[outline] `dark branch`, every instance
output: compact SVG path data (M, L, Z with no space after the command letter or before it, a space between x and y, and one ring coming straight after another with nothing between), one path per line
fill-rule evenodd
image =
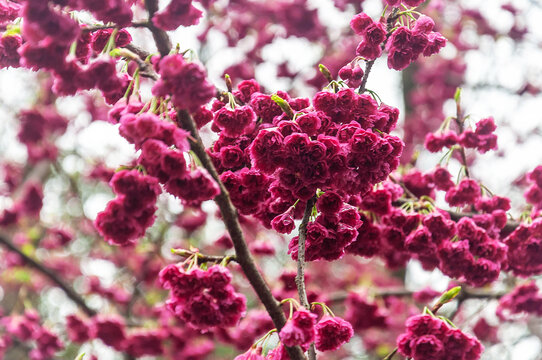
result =
M169 54L171 50L172 46L170 39L167 32L155 26L153 22L152 23L152 18L158 10L158 0L145 0L145 6L149 14L148 23L147 27L151 32L158 50L161 56L165 56Z
M307 227L309 222L313 207L316 201L316 197L313 197L307 202L302 221L299 227L298 247L297 274L295 280L301 305L310 311L310 306L308 302L306 291L304 270L305 266L305 253L306 247ZM316 360L316 353L314 343L311 343L308 353L309 357L309 360Z
M231 201L229 194L219 177L218 173L205 149L194 121L188 112L183 110L178 111L177 118L180 126L191 133L191 138L189 139L192 150L199 159L204 167L218 184L221 193L214 199L220 210L226 227L234 245L237 261L240 265L244 273L257 295L269 314L277 330L280 331L285 324L286 320L285 316L279 304L272 294L262 275L259 271L249 250L242 231L238 218L237 212ZM300 347L296 346L297 347L287 348L288 354L292 360L297 360L306 359Z
M0 243L11 251L16 253L29 265L48 278L55 284L63 290L65 294L81 308L87 315L92 317L97 314L95 310L91 309L84 300L71 286L67 284L53 271L37 261L25 254L8 239L0 234Z
M228 262L233 261L237 262L237 257L234 255L224 255L220 256L214 255L208 255L200 253L195 251L191 251L183 249L172 249L172 253L179 256L186 258L196 255L198 257L198 261L203 262L212 262L219 263L225 260Z

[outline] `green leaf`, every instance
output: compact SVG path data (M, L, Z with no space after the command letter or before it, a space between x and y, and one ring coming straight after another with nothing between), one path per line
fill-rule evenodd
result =
M445 304L451 301L459 294L461 290L461 286L457 286L449 290L442 295L438 301L438 304Z
M460 101L461 97L462 88L458 87L456 90L455 94L454 95L454 99L457 104Z
M294 117L294 113L292 109L286 100L282 99L281 97L276 94L272 94L274 95L271 95L271 99L285 112L291 119Z
M319 70L330 83L333 79L333 77L331 73L328 68L324 65L323 64L319 64L318 66Z

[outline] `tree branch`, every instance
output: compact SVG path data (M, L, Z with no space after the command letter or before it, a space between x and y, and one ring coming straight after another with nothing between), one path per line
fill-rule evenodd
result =
M295 280L301 305L310 311L310 306L308 302L305 285L305 274L304 276L305 260L306 241L307 233L307 227L312 211L314 205L316 201L316 197L314 196L307 202L302 221L299 227L298 246L297 273ZM309 360L316 360L316 353L314 343L311 343L308 352Z
M10 250L16 253L29 265L48 278L55 284L63 290L65 294L81 308L87 315L91 317L97 314L97 312L88 306L84 300L71 286L66 283L53 271L24 253L9 240L0 233L0 243Z
M369 75L376 60L372 60L367 62L366 61L366 65L364 74L361 85L360 86L358 92L359 94L363 94L364 93L366 89L366 85L368 80Z
M196 154L204 167L217 183L220 189L220 194L214 199L220 210L226 227L234 245L236 255L236 259L257 295L269 314L277 330L280 331L286 322L285 316L279 304L272 294L262 275L259 271L249 250L242 231L238 218L237 212L231 201L229 194L219 177L218 173L205 149L194 121L188 112L184 110L180 110L177 114L177 119L180 126L190 132L192 138L189 138L192 151ZM305 359L303 352L299 346L290 348L286 348L291 359L294 360L300 360Z
M228 262L233 261L237 262L237 257L234 255L207 255L196 251L192 251L183 249L172 249L172 253L179 256L186 258L193 256L197 256L198 260L202 262L212 262L219 263L225 260Z
M145 7L149 14L147 27L151 32L158 50L161 56L165 56L169 54L171 50L172 46L170 39L167 32L155 26L153 22L152 23L152 18L158 10L158 0L145 0Z

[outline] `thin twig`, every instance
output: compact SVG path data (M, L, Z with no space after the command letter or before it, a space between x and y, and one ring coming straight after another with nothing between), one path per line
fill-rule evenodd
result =
M383 360L391 360L396 353L397 353L398 349L399 348L395 348L392 352L387 355Z
M302 221L299 227L298 246L297 273L295 280L297 287L300 300L302 306L309 309L309 305L306 292L305 285L305 279L304 275L305 261L306 239L307 235L307 227L312 211L313 207L315 203L315 196L307 202Z
M305 265L305 254L306 246L307 228L314 205L316 201L316 197L314 196L307 202L302 221L299 227L298 245L297 268L297 274L295 280L301 304L304 307L308 310L310 309L306 292L304 271ZM311 343L308 352L309 360L316 360L316 353L314 343Z
M364 93L366 89L366 85L368 80L369 75L376 60L377 59L366 62L366 65L364 74L361 85L360 86L358 92L359 94L363 94Z
M186 258L193 256L197 256L199 262L212 262L219 263L225 260L229 262L232 261L237 261L236 255L208 255L200 253L196 251L191 251L183 249L172 249L172 253L179 256Z
M84 300L71 286L66 283L53 271L34 259L24 253L9 240L4 236L0 234L0 243L13 252L17 253L26 263L45 276L63 290L65 294L79 306L87 315L92 317L98 313L88 306Z
M459 129L459 134L461 135L464 131L464 124L465 120L463 114L462 107L461 109L460 99L456 99L456 114L455 121ZM466 177L469 178L471 177L467 161L466 153L464 145L459 147L461 157L465 172Z
M177 118L180 126L190 132L192 138L189 140L192 150L200 160L202 165L209 173L217 183L220 189L220 193L214 200L220 209L224 223L233 242L236 255L236 259L257 295L269 314L277 330L280 331L286 322L285 316L278 302L271 293L270 289L256 265L245 240L238 218L237 211L232 203L228 192L221 180L215 167L206 151L196 126L193 119L186 110L178 111ZM306 359L300 346L286 348L291 359L296 360Z
M81 31L84 32L93 32L98 30L113 29L118 28L120 27L116 24L99 24L95 25L91 25L83 27L81 27ZM145 28L149 27L149 22L147 21L143 21L141 22L133 22L128 26L126 27L131 27L138 28L145 27Z

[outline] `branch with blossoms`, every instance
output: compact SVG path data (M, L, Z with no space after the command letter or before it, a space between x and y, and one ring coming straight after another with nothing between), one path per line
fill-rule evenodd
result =
M114 171L101 169L88 176L109 183L114 197L94 219L92 230L84 220L77 231L83 239L96 231L105 241L85 253L127 271L115 274L113 282L136 283L130 299L118 283L106 288L93 277L88 291L117 304L125 319L114 314L96 314L64 280L9 241L0 237L2 244L55 283L82 308L88 318L72 314L67 319L67 336L74 344L99 339L110 348L134 358L146 355L202 359L212 353L215 339L246 352L235 359L299 359L344 355L355 332L370 345L369 327L390 329L384 342L403 355L418 360L436 358L479 359L482 349L481 343L436 313L445 302L468 298L452 289L421 315L398 299L408 291L372 297L357 291L360 284L371 284L373 269L355 257L377 258L389 269L403 269L411 259L418 261L425 270L437 270L474 288L488 286L504 272L525 278L542 272L542 260L534 249L540 245L540 220L537 216L542 206L542 171L538 167L526 177L531 186L526 197L533 210L522 224L509 221L510 200L492 194L477 182L468 168L467 148L483 153L497 148L493 118L483 119L470 130L458 98L455 124L445 119L441 131L428 137L427 148L436 153L447 146L446 164L426 174L399 164L405 143L392 133L398 123L399 110L382 102L378 94L365 88L374 62L385 54L389 69L403 70L420 58L436 55L446 43L432 19L416 10L423 0L387 0L382 16L376 21L364 13L356 14L350 23L358 48L346 51L335 66L319 66L324 79L314 80L317 90L312 98L293 97L294 91L269 94L254 80L236 81L243 69L237 68L226 79L226 91L219 91L209 80L204 67L189 53L172 44L169 31L197 24L204 13L190 1L172 0L162 9L156 0L137 2L113 0L99 6L90 0L59 1L31 1L1 3L0 22L10 22L0 40L0 66L40 70L48 77L46 90L33 109L20 112L18 140L26 146L30 163L58 156L53 140L66 131L69 120L58 114L54 97L78 95L94 89L110 107L96 116L118 127L118 132L134 148L134 160ZM271 37L265 18L284 26L285 33L332 45L316 15L303 1L273 5L249 1L232 2L224 9L211 1L199 0L209 15L208 31L224 27L214 18L224 10L232 13L224 33L228 43L237 43L254 23L256 49L246 55L256 62ZM23 315L9 316L0 329L24 343L35 342L38 348L29 350L31 358L49 358L64 345L42 323L40 316L27 309ZM23 234L39 216L43 191L37 185L26 190L25 201L15 203L1 215L0 226ZM171 264L160 256L148 257L148 252L159 253L162 243L153 241L154 224L163 210L165 223L183 228L186 235L172 252L183 260ZM215 246L234 249L235 255L217 255L197 233L207 218L204 202L215 201L227 232ZM500 299L501 316L534 311L528 304L541 304L536 284L524 285ZM276 285L260 258L276 251L288 252L297 272L282 271ZM263 227L281 234L292 234L299 219L298 235L290 239L287 251L260 244ZM349 288L343 316L336 316L329 306L328 288ZM154 54L134 44L127 27L150 31L159 54ZM467 176L454 182L446 166L457 149ZM265 313L259 310L236 285L235 270L248 281ZM18 241L59 253L69 240L40 241L22 239ZM190 220L181 220L160 199L167 198L182 204ZM436 191L442 191L447 204L458 211L443 211L435 206ZM81 9L96 19L96 24L80 24L76 15ZM84 275L66 266L56 264L64 276ZM136 316L153 321L155 328L136 326L145 322L129 321ZM473 292L473 297L496 298L502 294ZM207 131L215 132L213 145L206 146ZM147 19L134 21L136 7ZM333 266L341 267L335 280ZM257 17L245 18L251 10Z

